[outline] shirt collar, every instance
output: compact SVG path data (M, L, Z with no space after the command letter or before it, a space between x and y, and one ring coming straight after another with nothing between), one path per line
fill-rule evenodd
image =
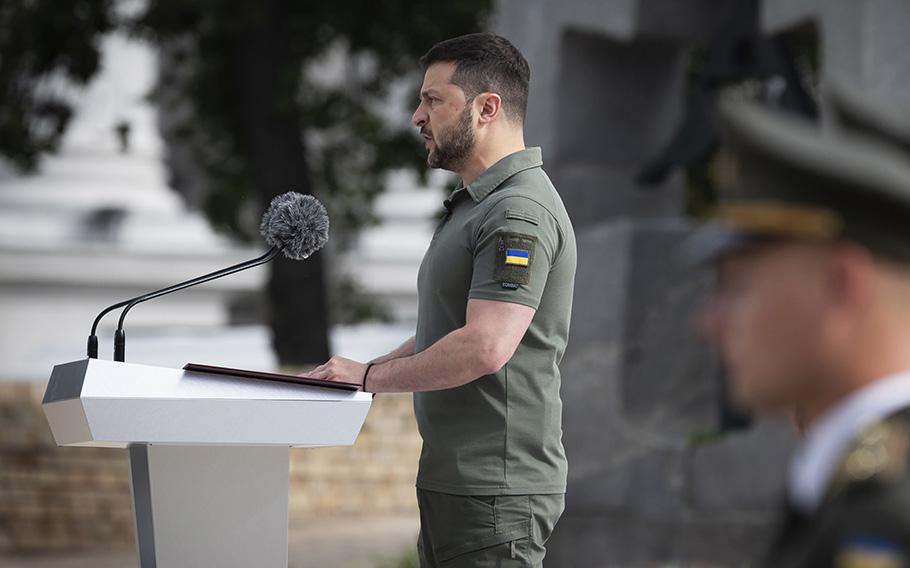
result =
M480 202L501 185L505 181L517 173L526 170L542 166L542 155L540 147L533 147L518 151L502 158L483 172L480 176L467 186L460 185L455 191L465 189L475 202Z
M844 454L863 429L905 407L910 405L910 370L874 382L850 395L816 421L807 434L806 438L797 449L790 467L788 482L789 495L793 505L805 513L811 513L817 509Z

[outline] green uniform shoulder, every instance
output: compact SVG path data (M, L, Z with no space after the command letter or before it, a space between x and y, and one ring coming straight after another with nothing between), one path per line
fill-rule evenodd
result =
M503 201L515 204L524 203L526 207L540 210L548 214L561 224L564 217L564 207L558 194L542 170L537 169L520 172L511 178L501 187L489 196L489 207L501 206Z
M844 491L857 484L874 484L885 487L897 485L908 481L908 471L910 452L910 407L873 424L863 430L850 450L846 453L837 470L831 488L832 496Z
M859 568L867 566L906 566L910 557L910 475L910 407L875 423L864 429L841 461L828 495L825 519L817 524L823 528L819 545L829 550L831 565L841 568Z

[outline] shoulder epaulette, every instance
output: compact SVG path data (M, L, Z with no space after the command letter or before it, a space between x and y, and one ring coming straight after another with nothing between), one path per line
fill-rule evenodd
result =
M858 436L853 446L846 454L841 462L831 487L831 493L837 493L852 484L869 481L875 481L886 484L892 484L906 477L908 466L908 449L910 449L910 425L903 412L868 427Z

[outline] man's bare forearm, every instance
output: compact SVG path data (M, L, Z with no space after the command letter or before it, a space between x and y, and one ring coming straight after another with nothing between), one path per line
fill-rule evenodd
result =
M375 362L369 373L368 389L372 392L417 392L452 388L466 384L484 375L496 372L502 366L497 355L489 351L489 347L467 328L461 328L450 333L422 352L405 357L394 358L381 362Z
M390 353L371 361L372 365L336 356L303 376L328 380L365 384L363 389L372 392L414 392L455 388L466 384L476 379L496 372L504 366L513 355L535 312L534 308L514 303L473 299L468 302L465 326L453 331L419 353L415 353L416 342L413 337Z
M412 336L393 351L385 355L376 358L369 362L376 364L383 363L396 359L414 355L416 342L414 336Z

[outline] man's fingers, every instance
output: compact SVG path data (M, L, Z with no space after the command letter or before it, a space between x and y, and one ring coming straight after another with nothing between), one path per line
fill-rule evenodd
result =
M326 370L315 370L304 375L309 378L322 379L326 379L330 373Z
M333 357L328 361L301 375L302 376L312 376L316 373L324 372L333 366L335 358ZM313 377L316 378L321 378L319 377Z
M353 376L358 373L352 368L352 364L357 365L354 362L335 356L325 363L306 373L299 375L303 377L340 382L357 382L360 378Z

